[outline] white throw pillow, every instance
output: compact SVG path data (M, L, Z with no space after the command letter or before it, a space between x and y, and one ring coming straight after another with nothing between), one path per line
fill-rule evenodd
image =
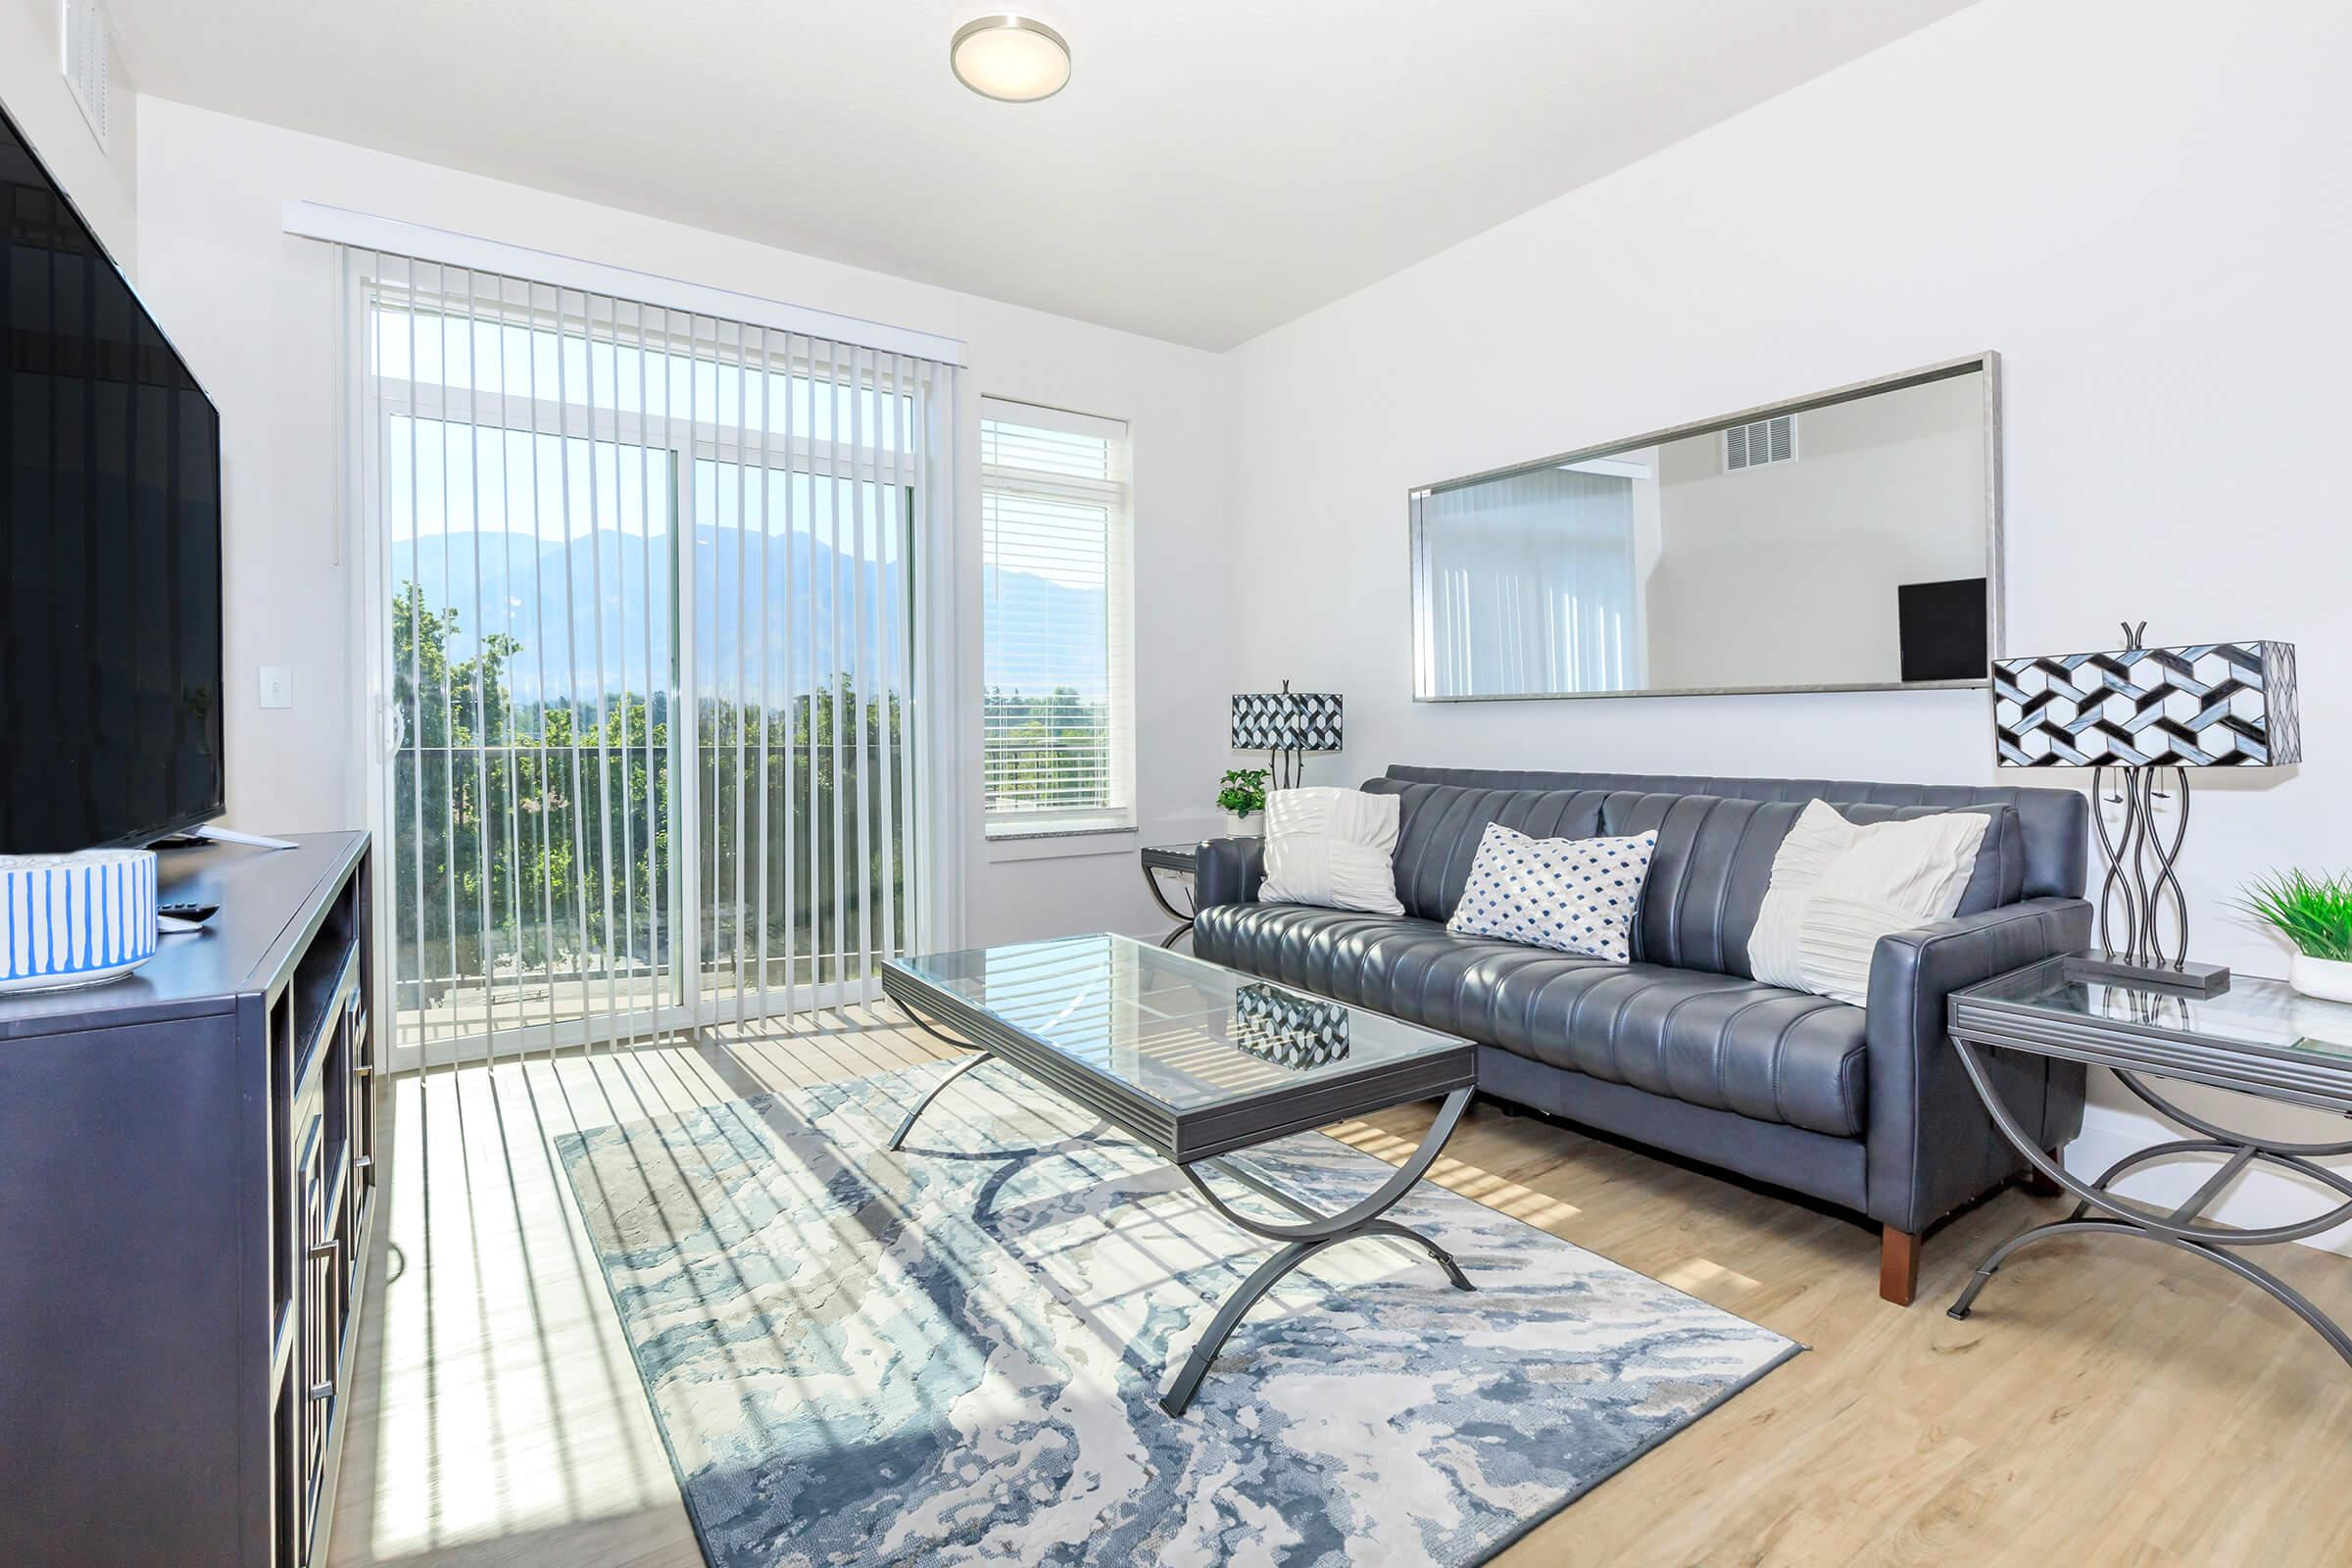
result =
M1400 831L1400 797L1331 787L1312 787L1272 792L1267 800L1265 872L1258 894L1258 902L1299 904L1395 915L1404 912L1396 893L1392 857Z
M1461 901L1446 926L1453 934L1486 936L1620 962L1630 962L1630 932L1657 840L1655 831L1625 837L1536 839L1495 822L1484 830Z
M1989 820L1982 811L1955 811L1866 825L1853 824L1826 802L1810 802L1782 844L1748 947L1751 973L1760 981L1865 1005L1872 960L1880 937L1951 917L1965 892Z

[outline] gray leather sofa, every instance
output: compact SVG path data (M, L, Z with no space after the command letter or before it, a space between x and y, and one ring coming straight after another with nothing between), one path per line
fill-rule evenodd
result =
M1194 948L1200 957L1477 1041L1480 1092L1845 1207L1882 1225L1882 1295L1906 1305L1916 1287L1919 1237L1939 1218L2027 1171L1967 1084L1943 1026L1951 991L2088 942L2092 907L2083 900L2088 805L2074 791L1398 767L1363 787L1401 796L1402 828L1395 861L1402 918L1254 902L1263 852L1257 839L1214 839L1200 847ZM1819 798L1862 822L1966 808L1991 816L1974 875L1955 918L1883 939L1874 956L1866 1009L1755 982L1746 950L1779 844L1806 801ZM1627 965L1446 932L1486 824L1496 821L1543 838L1660 833ZM2081 1129L2083 1073L2077 1065L2001 1060L2008 1102L2051 1149Z

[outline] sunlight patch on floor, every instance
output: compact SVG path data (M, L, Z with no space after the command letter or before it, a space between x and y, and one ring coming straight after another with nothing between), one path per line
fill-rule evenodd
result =
M1537 1227L1559 1233L1566 1222L1582 1212L1580 1206L1537 1191L1482 1168L1443 1155L1433 1165L1427 1179ZM1395 1164L1407 1159L1418 1146L1419 1134L1401 1136L1361 1121L1347 1121L1324 1130L1348 1146Z
M1760 1281L1703 1257L1693 1256L1658 1273L1656 1277L1663 1283L1690 1294L1714 1299L1728 1294L1762 1289Z
M378 1560L419 1556L512 1534L674 1505L675 1489L599 1277L558 1187L547 1140L571 1121L557 1071L542 1060L402 1077L388 1085L400 1147L392 1162L388 1269L379 1303L380 1360L374 1377L369 1556ZM573 1095L586 1121L605 1098Z

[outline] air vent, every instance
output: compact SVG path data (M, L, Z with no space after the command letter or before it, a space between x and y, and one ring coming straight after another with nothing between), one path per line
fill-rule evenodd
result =
M63 25L64 43L64 72L72 91L102 150L109 146L108 88L111 70L111 46L105 19L94 0L64 0Z
M1724 465L1727 472L1794 460L1796 456L1796 415L1788 414L1727 428L1724 433Z

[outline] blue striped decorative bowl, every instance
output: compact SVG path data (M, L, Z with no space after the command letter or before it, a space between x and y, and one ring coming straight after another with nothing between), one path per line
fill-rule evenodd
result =
M145 850L94 850L60 856L0 856L0 994L98 983L127 974L155 955L158 938L155 854Z

